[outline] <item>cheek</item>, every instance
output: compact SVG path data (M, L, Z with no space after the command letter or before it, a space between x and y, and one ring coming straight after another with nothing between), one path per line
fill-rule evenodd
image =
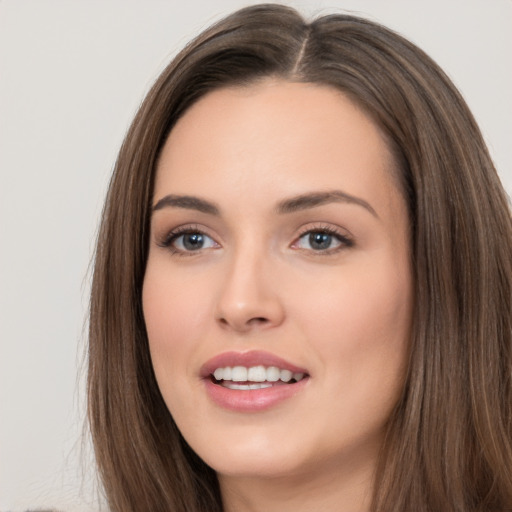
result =
M327 283L322 292L317 288L308 301L295 306L303 311L295 315L302 320L301 329L307 333L307 338L313 342L322 358L322 363L331 375L331 379L341 386L354 386L364 394L395 387L401 384L405 368L411 326L413 293L410 268L407 261L397 267L395 262L384 260L381 265L359 265L341 272ZM404 270L397 273L396 268Z
M319 306L324 307L324 311L318 311L315 321L318 325L318 330L322 326L330 331L326 339L340 341L355 348L373 347L382 344L388 345L398 343L407 335L410 315L410 294L406 287L393 283L381 288L375 286L375 281L358 279L354 286L349 286L349 281L345 290L340 290L331 296L331 300L319 302Z
M206 314L205 310L209 308L207 292L204 288L204 284L200 287L198 282L187 275L175 270L171 272L165 262L155 261L150 260L145 275L143 289L143 312L150 342L167 344L172 340L178 342L200 331ZM202 281L207 283L208 279Z
M157 380L161 391L166 400L175 395L174 390L179 389L186 378L193 377L190 361L198 344L203 337L206 329L205 323L209 310L205 293L198 293L198 288L187 279L180 279L179 273L175 272L171 275L158 265L148 265L144 281L143 292L143 311L149 343L151 357Z

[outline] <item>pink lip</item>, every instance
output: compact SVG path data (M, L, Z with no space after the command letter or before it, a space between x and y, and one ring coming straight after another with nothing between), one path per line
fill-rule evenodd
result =
M256 412L266 410L292 397L304 389L309 380L309 376L296 383L291 384L277 383L271 387L267 388L251 390L237 390L229 389L215 383L211 377L216 368L230 366L244 366L248 367L261 365L266 366L274 366L294 372L307 374L306 370L290 363L270 353L258 351L251 351L247 352L229 352L221 354L207 361L202 367L200 372L209 398L220 407L237 412Z

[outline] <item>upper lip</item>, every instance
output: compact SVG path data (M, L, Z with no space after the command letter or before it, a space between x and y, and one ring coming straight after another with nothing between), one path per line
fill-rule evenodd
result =
M240 352L232 351L222 353L212 358L202 365L200 372L201 378L206 378L213 374L217 368L240 366L248 367L259 366L263 366L268 367L272 366L288 370L294 373L301 373L308 374L307 370L291 363L269 352L252 350L253 351Z

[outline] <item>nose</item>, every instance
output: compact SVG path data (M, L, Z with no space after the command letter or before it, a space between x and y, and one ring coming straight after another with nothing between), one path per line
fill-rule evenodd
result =
M261 258L240 255L229 267L221 286L221 290L218 298L216 312L216 319L222 328L242 333L279 326L285 319L285 310L279 291L279 283L275 280L268 263L263 262Z

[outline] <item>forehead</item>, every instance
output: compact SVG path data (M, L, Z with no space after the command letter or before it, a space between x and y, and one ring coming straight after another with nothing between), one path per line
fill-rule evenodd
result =
M176 124L164 146L157 170L155 195L166 193L210 193L223 190L228 198L230 189L237 196L241 194L296 195L315 189L342 188L355 195L371 195L368 189L382 190L390 186L395 170L395 161L384 138L375 123L349 98L335 89L327 86L268 79L250 86L224 88L209 93L194 104Z

